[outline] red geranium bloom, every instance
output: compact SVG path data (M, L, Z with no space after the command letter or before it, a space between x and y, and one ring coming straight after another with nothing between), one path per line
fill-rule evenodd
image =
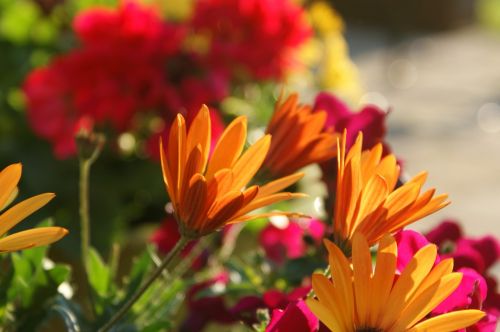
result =
M307 24L304 12L301 7L288 0L199 0L195 8L192 23L195 31L206 34L210 41L208 57L212 65L224 68L234 68L234 75L243 72L260 79L275 78L281 78L288 67L295 63L291 53L294 49L308 39L312 32L311 27Z
M55 59L48 67L35 70L29 75L24 84L24 90L27 96L29 121L36 133L52 142L57 157L65 158L75 154L76 148L73 140L75 124L83 117L88 117L100 128L107 126L118 133L134 129L138 113L152 112L167 122L173 119L178 112L187 114L203 103L212 103L221 99L227 92L226 77L206 67L198 55L182 52L181 47L186 31L185 27L164 22L154 9L131 2L124 1L117 9L93 8L80 13L74 20L74 31L81 46Z

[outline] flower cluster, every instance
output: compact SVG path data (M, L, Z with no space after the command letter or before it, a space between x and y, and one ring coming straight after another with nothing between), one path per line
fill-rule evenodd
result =
M443 260L452 258L454 262L453 270L464 274L459 286L450 296L432 311L430 315L436 315L460 309L475 308L485 311L488 315L474 326L476 331L494 331L497 324L497 320L500 313L500 295L497 289L497 282L491 271L491 267L500 260L500 244L493 236L485 236L477 239L464 236L460 227L455 221L445 221L425 235L409 230L405 230L397 234L398 249L399 253L397 264L397 268L402 271L417 250L431 243L438 245L439 254L436 260L436 264Z
M331 158L336 155L336 180L331 228L319 220L289 220L283 225L269 225L260 230L259 241L270 268L270 278L278 278L259 291L238 298L229 306L223 295L225 287L230 287L231 279L228 271L192 288L189 297L189 314L184 324L185 330L200 331L210 322L226 324L242 321L249 325L262 324L258 310L267 310L271 315L265 331L317 331L327 328L333 331L395 331L456 330L470 326L485 331L496 325L497 310L495 285L491 289L492 295L487 296L486 269L498 260L498 246L494 239L488 238L475 241L460 239L460 230L440 232L449 237L431 233L441 250L418 233L404 230L406 226L446 206L447 194L435 195L435 188L422 192L426 177L425 172L398 186L400 169L395 156L387 151L379 140L383 133L367 131L370 148L364 148L362 133L350 137L347 131L336 133L326 125L327 113L308 106L297 106L297 95L291 95L284 103L279 100L268 129L268 133L241 155L247 123L240 117L226 128L209 159L210 123L207 109L202 108L188 132L181 116L171 131L166 151L162 150L162 161L164 177L182 238L196 238L211 233L226 225L260 216L291 215L284 212L273 212L244 217L249 210L300 195L285 193L270 193L267 189L282 190L299 179L297 175L286 176L260 187L254 186L239 188L256 174L261 165L267 166L271 174L287 174L303 166L328 159L320 154L306 154L312 151L322 151ZM295 276L286 275L305 259L314 261L321 257L320 242L321 238L330 238L324 242L327 249L330 275L319 274ZM343 115L346 122L369 128L381 128L375 123L384 117L376 108L366 108L364 113L349 116L348 110ZM337 110L343 107L333 96L319 95L324 108ZM281 157L273 159L286 165L301 165L280 170L265 155L270 151ZM297 131L297 143L287 147L284 137ZM369 249L378 246L374 271ZM288 284L284 286L279 282L284 272ZM480 260L471 258L483 256L486 249L491 253ZM275 137L278 142L274 150L272 141ZM453 250L449 251L450 241L454 241ZM467 251L468 257L459 256ZM225 177L231 172L230 181Z
M299 45L307 38L309 29L302 16L302 9L285 0L277 2L260 0L251 2L245 1L201 1L196 5L193 20L175 23L164 20L156 10L130 1L123 1L117 9L101 8L92 8L78 14L74 19L73 28L79 45L65 54L56 57L48 66L34 70L27 78L24 84L24 91L27 97L29 122L36 134L50 141L58 158L67 158L76 152L73 136L83 124L99 126L100 130L107 128L119 133L127 131L142 132L144 127L153 137L152 151L156 152L157 136L166 134L177 113L185 114L189 123L201 103L216 106L227 94L232 75L231 70L239 64L265 78L279 78L290 65L292 48ZM214 37L208 49L204 51L201 47L188 47L192 40L204 35L205 31L212 31ZM221 26L225 27L226 33L217 31ZM272 3L273 12L266 7ZM259 44L249 48L250 42ZM223 22L229 18L235 22Z
M303 43L312 33L311 29L306 22L303 10L298 6L287 0L202 0L197 2L192 23L194 29L208 38L209 42L208 58L212 66L228 70L235 76L250 75L254 78L262 79L277 78L283 77L287 69L296 64L290 54L295 48Z

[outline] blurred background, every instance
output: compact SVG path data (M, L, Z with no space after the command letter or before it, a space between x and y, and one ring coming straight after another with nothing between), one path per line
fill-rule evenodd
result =
M262 72L246 77L238 72L215 105L222 110L224 121L239 114L247 114L255 125L254 137L260 134L270 114L279 89L276 85L285 80L288 91L297 90L305 101L310 102L319 91L326 90L339 95L355 110L366 104L374 104L390 112L387 121L388 136L386 140L403 164L406 176L411 176L422 170L429 171L428 185L450 194L451 206L414 227L425 231L444 218L457 219L471 236L489 233L500 236L498 209L500 202L500 0L405 1L387 0L381 1L358 0L354 1L295 1L306 8L315 33L314 38L300 48L301 69L276 77ZM60 157L67 152L63 147L53 147L39 129L49 127L55 122L48 118L27 116L27 110L37 106L38 99L26 100L27 76L36 69L56 63L54 59L75 49L79 42L72 29L72 21L77 14L95 6L117 7L117 1L93 0L25 0L15 1L1 0L0 8L0 166L19 161L25 165L21 190L22 197L53 190L58 196L49 208L45 209L20 227L30 227L44 216L53 216L58 225L76 229L78 217L78 163L76 155ZM132 241L137 234L143 238L162 221L165 195L157 159L151 156L147 140L140 136L146 131L142 128L119 132L108 141L107 149L93 170L91 185L94 226L92 236L94 244L105 253L110 247L110 239ZM188 17L192 1L142 1L160 8L162 17L173 22L181 22ZM159 135L167 120L159 121L148 119L148 130L153 128L153 135ZM57 246L70 248L78 239L78 232L73 232ZM193 96L192 91L206 91L189 81L184 96ZM36 98L44 99L55 83L49 80L42 83L46 89ZM139 225L151 225L148 230L131 234L126 231ZM174 63L174 68L193 68L193 57L187 62ZM188 41L191 48L203 48L203 43L195 38ZM217 78L211 77L211 84L219 89Z
M500 235L500 0L349 0L15 0L0 0L0 169L18 161L24 165L18 201L44 192L56 192L56 199L14 229L29 229L48 216L58 225L70 229L70 234L49 248L52 260L72 264L77 301L86 304L85 284L79 258L80 251L79 198L79 154L74 136L84 133L86 147L96 144L92 132L106 135L106 143L90 174L91 245L104 257L94 254L94 265L101 271L110 271L103 262L108 262L113 271L106 279L94 273L97 285L114 279L120 285L140 252L145 252L136 267L145 274L152 258L169 251L177 240L175 219L168 212L168 199L162 179L158 153L158 138L167 136L177 113L183 113L188 124L203 102L210 107L213 143L229 121L240 115L248 116L250 144L263 135L280 93L299 92L301 102L316 106L320 95L333 103L332 109L324 109L335 126L366 129L364 149L380 141L400 159L404 181L424 170L430 173L426 185L449 195L452 205L410 226L425 233L445 219L459 221L468 236ZM229 234L228 228L193 257L209 267L201 276L205 280L223 268L240 277L233 285L226 279L231 304L242 295L260 295L274 287L287 292L300 285L323 263L321 248L316 250L331 224L331 198L326 195L335 178L335 164L307 166L305 179L292 189L310 194L308 199L277 204L272 207L286 211L301 211L315 217L310 223L279 218L252 221ZM284 244L294 243L287 232L293 229L302 252L269 266L263 242L264 235L281 234ZM174 286L169 294L177 303L168 315L160 315L168 323L170 316L179 320L178 309L184 300ZM103 291L103 303L112 303L121 292L114 284ZM193 279L177 285L185 290L201 278L186 265ZM255 182L268 180L267 168ZM230 254L219 257L219 246ZM313 237L313 222L320 231ZM278 254L289 254L278 245ZM234 251L234 260L223 262ZM30 314L23 321L31 325ZM27 281L32 274L25 269ZM152 241L158 248L147 247ZM30 282L21 285L29 290ZM493 270L498 276L499 264Z
M490 233L500 236L500 223L497 207L500 202L500 0L425 1L410 1L403 4L397 1L371 1L333 2L347 21L346 37L352 58L358 69L365 93L361 97L362 102L369 101L391 111L388 120L388 141L403 162L405 171L412 176L423 169L429 172L429 184L440 191L449 193L452 204L442 211L412 226L422 231L444 218L458 219L469 233L475 235Z

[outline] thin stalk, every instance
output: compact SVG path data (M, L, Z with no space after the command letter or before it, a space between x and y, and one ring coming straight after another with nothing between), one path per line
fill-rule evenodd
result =
M162 262L156 269L149 277L140 288L119 310L110 320L110 321L103 326L98 332L105 332L110 330L117 322L123 318L133 305L162 273L165 268L170 264L174 257L176 257L191 239L183 236L182 235L174 247L163 260Z
M94 154L91 158L87 159L80 158L80 168L79 189L80 199L79 206L81 237L81 259L84 272L84 278L88 291L88 296L90 304L90 314L93 319L98 316L95 310L95 302L93 296L92 289L89 281L88 262L90 247L90 225L89 202L89 193L90 171L92 164L98 156Z
M176 269L172 273L167 275L163 274L161 281L163 285L174 281L178 278L182 278L190 269L195 261L210 244L213 237L209 235L199 239L187 256L183 257L183 259L177 264ZM157 308L156 310L152 311L148 309L142 310L145 314L139 318L142 321L152 321L156 318L158 310L162 308L158 305L161 297L158 297L148 304L150 308Z
M218 257L221 262L225 261L230 257L236 246L237 240L241 232L245 226L245 223L238 223L240 224L235 224L231 226L224 239L224 242L219 252Z
M79 185L80 195L80 207L79 209L81 225L81 259L86 273L88 276L87 263L87 259L89 254L90 240L90 228L89 205L89 182L91 163L87 160L80 160L80 181Z

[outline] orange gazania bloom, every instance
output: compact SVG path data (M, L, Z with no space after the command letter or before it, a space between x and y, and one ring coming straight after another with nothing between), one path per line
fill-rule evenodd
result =
M453 258L445 259L433 267L437 253L436 245L429 244L418 251L400 275L396 276L397 252L397 243L391 235L384 236L380 241L374 271L372 271L372 261L368 242L362 234L358 233L353 238L352 265L339 247L327 240L325 244L329 253L329 263L331 270L331 280L320 273L312 276L312 286L317 298L307 300L307 305L316 316L332 331L353 332L364 331L407 332L428 331L444 332L459 330L475 323L486 315L481 310L461 310L447 313L427 319L424 318L457 288L462 278L462 273L453 272Z
M348 252L350 240L355 233L362 233L370 245L375 244L385 233L393 233L414 222L448 205L446 194L434 197L435 189L430 189L422 194L420 193L427 176L426 172L421 173L395 190L400 170L394 155L390 154L382 158L382 144L378 144L370 150L362 151L362 133L359 133L355 143L346 156L346 135L345 131L338 145L338 166L334 218L334 238L336 243L340 245Z
M271 134L273 138L271 144L270 150L264 164L271 173L276 176L281 176L290 174L301 168L310 164L324 161L333 158L337 153L336 144L338 135L331 130L325 130L324 128L327 115L325 111L313 111L311 105L298 105L298 94L293 93L283 102L281 95L276 104L274 114L267 127L266 133Z
M246 221L251 219L278 214L288 214L283 212L248 215L253 210L281 201L303 196L303 194L279 192L299 180L304 174L296 174L281 178L259 187L255 185L245 188L261 166L269 149L271 139L270 135L265 135L242 154L246 138L246 117L238 117L228 126L217 143L209 160L211 125L208 108L204 105L194 119L187 133L184 117L179 114L171 128L168 144L166 148L160 143L160 150L163 175L167 190L173 205L173 209L182 234L187 237L194 238L213 232L228 224Z
M59 227L41 227L23 231L6 236L0 239L0 252L7 252L20 250L50 244L60 239L68 233L66 229ZM0 236L4 235L12 228L25 218L49 202L55 195L52 193L45 193L27 199L17 204L0 214ZM21 164L14 164L7 167L0 172L0 211L6 208L15 198L18 192L17 186L21 176L22 170Z

